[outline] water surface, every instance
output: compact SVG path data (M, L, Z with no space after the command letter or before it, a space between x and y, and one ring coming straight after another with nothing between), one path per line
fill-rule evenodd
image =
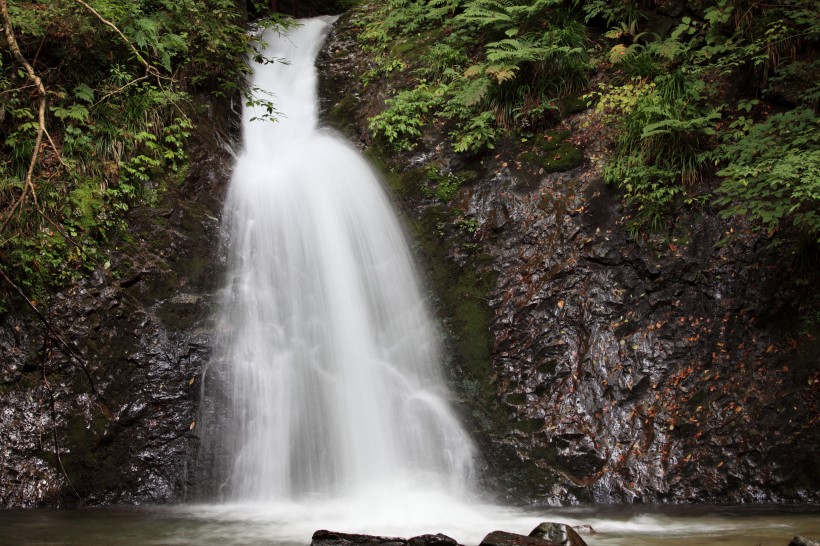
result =
M64 511L50 510L17 510L0 512L0 546L32 545L147 546L170 545L238 546L242 545L307 546L314 530L321 528L365 533L370 526L367 515L359 515L359 521L335 520L329 512L326 520L310 516L311 507L255 505L186 506L166 507L114 507ZM440 532L449 525L449 535L468 546L476 546L489 531L500 529L527 534L537 521L558 521L592 526L597 533L582 535L590 546L658 546L662 545L785 546L797 534L816 539L820 536L820 508L763 506L720 507L700 505L696 506L636 507L593 507L526 512L475 507L469 517L457 524L442 522L442 527L423 527L403 535ZM345 508L337 505L337 516L345 518ZM395 526L410 531L413 525Z

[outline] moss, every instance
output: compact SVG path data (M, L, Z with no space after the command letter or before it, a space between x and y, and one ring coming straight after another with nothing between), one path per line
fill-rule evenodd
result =
M356 135L355 119L356 121L357 108L360 102L352 95L347 94L341 100L325 112L323 121L330 126L346 135L351 136Z
M429 197L435 197L444 202L450 201L455 195L459 188L470 180L474 180L476 176L474 172L467 170L454 173L449 173L441 174L435 165L430 165L424 170L426 177L426 181L420 184L420 189L423 194Z
M581 112L587 109L588 105L587 101L580 97L576 96L566 96L561 101L559 107L561 114L565 117Z
M536 432L542 429L544 425L544 420L537 418L531 418L515 422L513 426L517 430L523 432L527 434L531 434Z
M546 462L551 467L557 467L559 459L557 447L551 443L542 444L534 447L530 450L530 456L535 460Z
M566 139L570 136L570 131L554 131L540 134L535 138L533 148L521 154L518 159L528 163L539 165L546 172L563 172L568 171L580 165L583 161L584 157L582 149ZM543 202L540 206L544 208L546 206Z
M393 45L390 52L393 57L399 57L409 63L417 63L420 59L420 55L426 51L428 46L433 42L441 39L440 29L434 28L429 30L406 35L394 41Z
M401 199L420 195L420 188L426 180L426 175L424 167L415 167L404 172L400 172L384 159L386 151L379 145L375 144L363 151L365 155L373 167L378 171L382 178L386 183L391 193Z
M122 455L99 449L100 440L104 435L108 422L99 409L95 409L91 419L87 420L80 411L69 413L65 430L65 440L61 447L61 459L66 473L81 496L97 491L103 491L119 484L120 477L115 469L124 468ZM56 463L56 458L53 452L48 455Z
M557 360L548 360L538 365L538 372L547 374L551 375L555 372L557 365Z
M521 405L526 403L527 398L526 394L522 393L515 393L506 396L505 399L506 402L511 405Z
M450 371L452 376L459 379L453 386L460 395L467 399L472 407L467 414L473 414L473 422L477 427L496 429L496 421L506 422L506 414L496 420L496 413L500 410L494 402L496 393L492 383L492 355L493 339L490 330L492 312L487 302L488 293L496 286L497 273L484 267L487 257L479 253L472 254L463 265L456 264L448 258L450 243L444 236L443 230L452 224L452 211L441 205L426 209L422 216L408 221L407 226L420 254L423 263L427 281L435 297L437 315L445 322L445 350L450 356ZM412 177L415 173L409 173L411 177L404 177L404 183L412 185L411 191L419 189ZM465 237L470 236L457 229L455 237Z

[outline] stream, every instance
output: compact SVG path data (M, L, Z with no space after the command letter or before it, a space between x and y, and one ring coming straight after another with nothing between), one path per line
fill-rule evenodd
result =
M74 510L16 510L0 512L0 546L45 545L109 545L113 546L198 545L236 546L240 545L307 546L313 530L326 527L350 532L367 530L366 516L358 522L326 520L322 521L293 506L277 511L275 506L233 505L114 507ZM487 517L485 521L466 521L449 527L450 536L468 546L474 546L489 532L496 529L495 522L505 530L527 534L533 521L557 521L591 526L596 532L581 534L589 546L658 546L663 545L786 546L795 534L817 539L820 534L820 510L813 508L770 506L748 506L724 507L700 505L696 506L602 506L579 508L547 508L542 512L503 511L495 507L492 514L476 510L475 517ZM442 533L443 528L416 529L415 533Z

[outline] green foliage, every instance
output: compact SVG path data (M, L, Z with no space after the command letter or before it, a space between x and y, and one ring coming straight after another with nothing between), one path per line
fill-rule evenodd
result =
M421 189L422 193L430 197L435 197L444 202L450 201L455 195L457 191L470 177L472 173L442 173L434 166L429 166L426 171L427 178L432 185L424 185Z
M768 116L764 121L729 134L717 154L717 159L723 168L717 173L724 178L718 190L720 196L717 203L725 205L724 215L744 215L766 230L775 231L787 222L799 233L807 233L820 243L820 123L815 112L806 107Z
M379 82L388 76L404 85L371 121L373 134L402 150L414 147L425 124L435 124L447 133L456 152L485 153L506 130L543 133L564 114L562 103L586 91L594 64L607 71L604 84L586 97L598 99L597 114L611 129L615 146L602 175L623 193L635 231L668 228L676 208L710 202L725 207L724 215L746 215L756 224L774 232L799 231L799 236L817 238L816 114L820 95L817 54L820 26L815 1L791 0L777 4L756 4L741 0L720 0L708 5L693 5L678 17L658 17L655 5L641 0L607 2L600 0L394 0L384 3L366 2L357 13L363 45L379 58L367 81ZM586 24L602 32L598 48L593 50ZM555 151L562 170L566 153ZM710 192L718 186L717 199Z
M618 2L612 2L605 0L593 0L584 2L575 2L581 5L587 22L596 18L600 18L604 19L607 25L612 25L629 27L633 27L642 19L646 19L646 15L641 10L637 2L633 0Z
M431 90L426 84L421 84L415 88L400 92L397 96L387 101L383 112L370 119L369 126L374 135L379 135L385 139L398 150L411 150L415 145L415 139L421 136L421 128L426 121L425 117L431 110L439 104L442 96L439 90Z
M31 61L46 90L45 135L37 155L30 186L25 183L39 128L38 115L39 95L22 66L3 50L0 59L0 208L0 252L4 272L40 300L53 285L70 282L101 263L103 242L126 230L125 212L137 204L154 202L167 184L181 179L188 165L184 147L192 129L190 93L202 91L225 96L246 92L246 101L256 101L272 118L276 113L270 100L244 87L247 56L267 63L274 60L259 58L257 40L246 31L244 20L234 0L88 0L96 15L74 0L55 0L45 3L28 0L10 0L10 19L23 57Z
M468 152L477 153L486 149L493 149L495 140L502 131L494 125L495 118L492 112L488 111L484 111L478 115L460 122L455 130L449 134L453 138L455 151L460 152Z
M627 203L635 207L637 224L657 229L664 225L670 208L679 197L686 196L686 200L695 200L694 193L689 193L699 181L707 147L715 133L714 125L722 117L717 108L709 108L703 103L704 82L679 71L670 76L658 77L652 84L642 80L634 80L628 84L603 90L596 108L608 122L618 129L615 152L604 168L604 179L618 187L623 193Z
M367 76L369 82L388 73L382 66L411 70L427 93L399 94L387 102L385 111L373 119L371 129L402 150L411 147L423 123L435 120L450 124L455 149L460 152L477 153L491 149L502 130L522 126L542 125L553 121L554 104L564 97L586 87L590 66L587 51L588 41L584 27L578 22L564 16L562 2L551 0L524 1L519 0L429 0L418 2L396 0L379 7L369 4L367 15L359 13L359 22L365 27L359 39L373 52L385 52L390 40L401 36L406 40L433 28L443 39L415 42L417 61L384 56Z
M598 108L617 129L615 152L604 169L605 178L622 190L635 215L637 228L666 226L673 206L705 201L710 195L701 182L716 164L719 176L727 178L721 184L717 203L726 206L725 215L741 214L770 229L787 220L805 233L815 233L811 182L814 156L804 129L817 126L807 121L817 106L818 88L816 48L820 27L812 1L796 0L770 7L729 0L722 0L690 16L683 16L665 32L649 32L642 27L648 18L637 8L638 4L591 2L582 3L588 21L596 18L614 26L605 36L616 41L605 56L614 69L612 85L601 92ZM747 115L762 96L808 106L759 122L759 117ZM747 93L743 111L727 106L724 93L738 83L737 94ZM783 120L795 124L788 131Z

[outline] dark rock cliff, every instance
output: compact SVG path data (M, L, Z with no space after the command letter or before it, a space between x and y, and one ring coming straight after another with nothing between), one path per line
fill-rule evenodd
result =
M351 137L381 167L415 241L449 339L451 384L486 456L485 475L488 487L518 502L820 502L818 402L820 389L817 337L800 335L796 309L801 299L815 293L818 273L798 275L760 238L740 224L721 220L707 208L699 212L681 212L673 232L644 238L630 237L617 196L601 181L600 173L611 135L591 110L573 114L543 136L545 141L560 138L583 153L583 160L554 170L544 163L566 153L544 143L502 142L490 156L465 158L451 152L439 127L427 127L422 143L411 153L391 154L369 140L366 121L400 82L383 79L363 87L361 76L371 67L356 45L356 28L343 16L320 58L327 122ZM431 167L441 175L469 172L469 180L447 204L430 197Z

